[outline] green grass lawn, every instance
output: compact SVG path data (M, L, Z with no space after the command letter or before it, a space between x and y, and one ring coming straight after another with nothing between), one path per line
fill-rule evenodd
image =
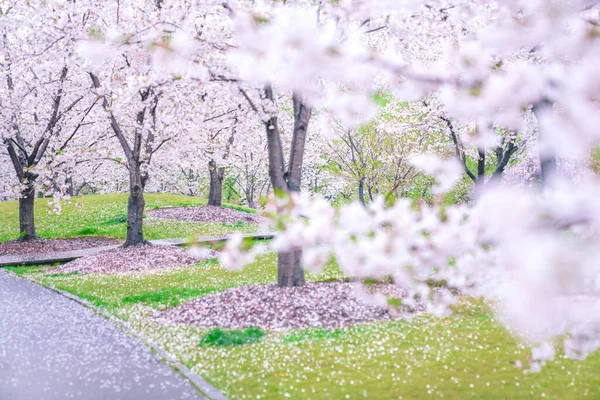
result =
M127 194L90 195L74 198L68 203L63 205L61 215L56 214L53 207L48 205L49 199L36 199L35 208L36 227L38 236L45 238L61 238L83 236L105 236L124 239L126 235L127 203ZM217 235L235 232L243 232L248 233L257 229L252 224L197 223L163 220L153 220L145 219L144 224L144 231L146 239L158 239L187 237L199 235ZM0 242L19 238L18 201L0 202ZM206 204L206 200L194 197L166 194L157 194L145 193L146 210L163 207L182 206L198 206ZM251 212L252 210L237 206L225 205L229 207Z
M206 345L210 330L190 327L156 324L150 316L157 309L175 306L181 302L235 286L276 282L276 256L268 253L238 272L222 269L213 259L197 265L154 274L131 274L116 276L53 274L51 269L20 267L12 271L75 294L90 301L129 323L137 331L162 346L233 399L324 399L366 398L371 399L419 399L423 398L480 399L519 399L540 398L565 399L600 398L600 351L579 362L559 357L545 366L540 373L527 373L516 367L517 360L525 363L531 351L495 321L486 305L473 299L466 299L453 315L444 319L422 316L413 320L378 323L333 331L314 329L281 333L255 334L247 344L236 346L219 346L225 340L214 340L215 345ZM321 275L308 275L310 281L338 278L341 273L331 264ZM236 340L244 343L244 333L235 333Z

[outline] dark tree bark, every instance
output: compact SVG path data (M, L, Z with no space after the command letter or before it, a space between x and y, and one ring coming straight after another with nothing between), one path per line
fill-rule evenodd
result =
M73 188L73 196L79 196L81 192L88 184L87 182L84 182L78 186ZM91 187L90 186L90 191L94 192L93 188Z
M133 135L133 146L131 146L109 106L107 96L102 96L104 110L108 113L111 127L121 146L127 160L126 166L129 173L129 188L127 234L123 247L151 244L143 236L143 215L145 207L144 191L149 175L146 167L150 164L153 155L169 138L155 145L156 119L156 112L160 94L155 93L152 86L139 91L142 107L136 117L136 125ZM89 73L94 87L99 89L100 85L98 77L92 73ZM150 116L150 129L144 130L144 124L148 112ZM147 102L151 98L149 107Z
M256 209L256 205L255 203L254 196L252 195L248 196L246 196L246 200L249 208Z
M280 252L278 255L278 287L294 287L303 286L305 283L305 279L304 270L302 266L302 253L301 249L296 251L286 252Z
M367 184L367 194L368 192L370 202L373 202L374 200L374 198L373 189L371 185Z
M480 147L478 149L477 172L476 179L474 182L475 187L474 189L475 195L479 195L483 192L485 184L485 169L486 153L484 148Z
M550 117L553 111L553 105L551 101L545 98L533 105L533 112L537 120L538 126L538 143L541 173L541 186L544 188L551 184L552 180L556 174L557 170L557 157L555 151L545 143L546 132L544 132L544 124L543 120Z
M360 203L364 206L366 205L364 193L364 178L362 178L359 180L358 189L358 195Z
M496 168L492 176L491 180L496 181L501 181L505 170L510 160L513 155L520 147L513 141L515 140L510 140L506 146L504 143L496 148Z
M75 190L72 177L70 175L66 180L65 182L67 185L66 193L71 197L73 197L75 192Z
M300 190L303 159L308 127L312 111L311 107L305 104L299 96L295 94L293 96L294 126L288 166L287 167L284 158L281 136L278 125L278 120L276 116L271 117L265 124L267 139L269 166L269 173L274 190L283 193L292 193ZM305 282L304 271L302 267L302 250L286 252L279 252L278 257L278 286L283 287L291 287L302 286ZM273 94L271 86L266 86L264 92L266 98L273 101Z
M20 234L20 240L29 240L37 238L35 226L34 213L35 189L33 184L29 184L23 190L19 199L19 212Z
M128 212L127 233L126 240L123 246L124 247L134 246L148 244L143 235L143 215L145 207L144 190L145 183L139 168L130 168L130 189L128 201Z
M208 164L210 176L210 184L208 200L208 205L222 207L222 190L224 177L225 167L218 167L213 159Z
M449 130L451 138L453 142L456 156L460 161L464 171L474 184L476 193L480 193L487 186L485 170L486 154L485 148L478 148L477 170L475 175L468 167L463 145L455 131L451 120L445 117L438 117L445 122ZM507 143L503 137L502 143L494 149L496 156L496 167L488 183L501 181L504 171L512 157L520 148L520 144L516 143L512 137Z

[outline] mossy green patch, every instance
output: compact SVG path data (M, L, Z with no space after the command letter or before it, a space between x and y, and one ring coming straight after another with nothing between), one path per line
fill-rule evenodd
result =
M137 295L124 297L121 301L124 304L132 304L141 303L155 307L156 306L162 306L175 307L179 305L182 301L203 296L207 294L213 293L216 289L208 288L185 288L171 287L169 288L163 288L157 291L151 292L144 292Z
M87 227L78 231L78 234L82 236L91 235L95 235L99 232L97 228L91 227Z
M218 328L213 329L200 339L199 344L201 346L221 346L219 347L236 346L258 343L265 335L265 332L259 328L254 327L252 328L248 328L244 330L226 330Z
M4 267L4 269L13 273L20 276L22 275L43 273L45 268L49 266L7 266L9 267Z

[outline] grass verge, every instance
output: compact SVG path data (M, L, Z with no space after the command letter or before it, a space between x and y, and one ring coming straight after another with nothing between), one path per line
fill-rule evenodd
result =
M45 238L63 238L83 236L104 236L122 239L126 237L127 207L127 194L88 195L74 198L70 202L63 205L61 214L57 215L49 204L49 199L35 199L35 207L36 228L39 236ZM176 238L203 235L219 235L237 232L250 233L256 230L255 225L240 223L236 224L216 223L200 223L166 220L155 220L145 219L144 232L147 239L155 239ZM19 238L18 201L0 202L0 242ZM206 200L194 197L168 194L159 194L145 193L146 210L167 207L190 206L199 206L206 205ZM244 207L231 205L224 206L242 211L251 212L255 211Z

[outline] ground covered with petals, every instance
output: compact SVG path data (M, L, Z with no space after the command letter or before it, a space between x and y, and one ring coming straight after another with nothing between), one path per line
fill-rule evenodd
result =
M219 327L231 329L241 329L255 327L272 330L315 328L340 328L353 325L392 319L393 315L389 307L371 304L366 296L361 296L361 288L352 283L344 282L330 282L326 283L309 283L302 287L288 288L279 288L276 284L245 286L231 289L218 293L209 295L162 313L157 319L164 321L187 324L202 327ZM396 296L402 297L400 288L386 288L388 293L392 291L397 292Z
M81 238L59 239L39 239L24 241L17 240L5 242L0 242L0 256L24 254L39 254L46 253L61 252L114 245L121 243L115 239L100 237L79 237Z
M163 270L175 267L192 265L202 260L193 256L186 250L181 248L170 246L134 246L136 247L120 248L114 249L101 252L95 255L84 257L65 264L52 270L58 273L93 273L108 274L132 272L146 272Z
M225 393L229 399L358 399L409 399L432 398L471 399L522 398L571 399L600 398L600 353L591 354L583 362L556 357L538 373L526 373L519 365L527 365L532 350L495 321L489 306L479 300L466 298L451 317L439 318L420 313L411 320L393 319L339 328L312 328L281 331L269 330L255 343L225 346L203 344L214 329L191 325L156 321L156 314L236 287L273 284L277 279L277 257L273 253L263 255L241 271L224 270L214 258L188 267L165 269L152 273L116 274L79 274L57 273L59 267L45 268L19 267L8 270L77 295L104 309L131 326L137 332L163 348ZM307 282L331 282L343 278L333 262L319 275L307 273ZM222 328L225 332L240 333Z
M212 206L183 207L178 207L160 208L146 212L150 218L159 219L177 220L189 222L216 222L233 224L240 223L264 224L268 221L265 217L255 214L228 208Z

